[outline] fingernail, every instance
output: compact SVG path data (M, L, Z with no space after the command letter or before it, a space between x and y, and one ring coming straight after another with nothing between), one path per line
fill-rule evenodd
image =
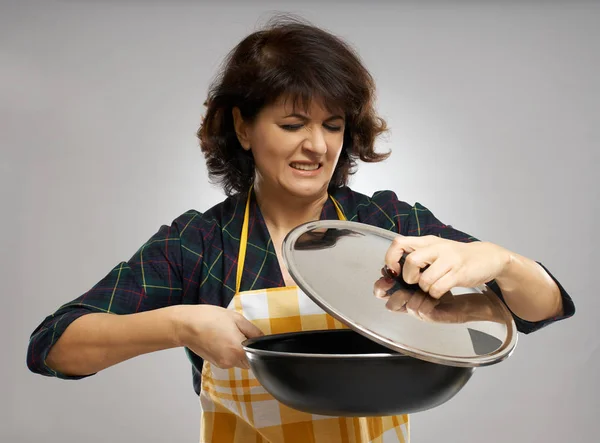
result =
M397 273L386 265L385 264L382 270L382 275L388 279L394 279L397 277Z

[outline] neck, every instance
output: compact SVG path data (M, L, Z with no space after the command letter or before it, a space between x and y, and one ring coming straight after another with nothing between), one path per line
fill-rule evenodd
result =
M270 231L272 231L272 236L284 236L293 229L301 224L319 219L323 207L328 198L328 194L326 190L319 196L307 198L303 198L287 195L281 195L281 192L274 192L267 187L256 183L254 188L258 205Z

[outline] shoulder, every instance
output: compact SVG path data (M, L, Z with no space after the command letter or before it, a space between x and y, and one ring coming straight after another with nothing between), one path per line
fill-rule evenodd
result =
M175 230L181 239L194 240L200 240L203 242L209 242L216 238L220 238L222 230L235 221L237 212L241 211L240 206L242 196L238 195L225 198L226 199L203 211L196 209L190 209L176 217L172 222L171 228Z
M403 219L411 213L413 206L406 202L400 200L395 192L390 190L379 190L370 195L368 195L355 191L348 187L343 187L337 189L332 192L332 196L338 201L344 210L348 220L374 225L382 228L399 232Z
M203 303L221 306L226 306L228 302L227 295L230 294L231 279L227 280L225 267L231 265L237 244L231 233L237 233L243 214L245 196L236 195L228 198L203 211L196 209L190 209L176 218L173 223L179 236L180 254L182 264L180 273L183 280L184 293L193 299Z
M370 197L347 188L337 189L332 195L339 200L348 220L372 225L393 231L403 235L421 236L426 235L434 235L454 240L468 242L477 240L476 238L468 234L443 223L425 206L418 202L412 204L399 200L395 192L388 190L375 191Z

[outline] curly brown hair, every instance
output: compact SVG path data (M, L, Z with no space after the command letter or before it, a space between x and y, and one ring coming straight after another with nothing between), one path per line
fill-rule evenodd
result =
M376 153L374 147L375 139L387 129L385 121L377 115L374 108L375 92L374 80L352 48L339 38L324 30L294 18L276 17L263 29L247 36L227 56L220 72L211 85L205 105L208 109L197 133L212 182L221 185L227 195L246 191L254 181L255 168L252 153L242 148L235 132L232 111L237 107L245 121L252 122L263 107L274 103L281 97L290 98L307 109L313 97L319 98L329 109L341 109L345 113L346 123L342 150L329 187L347 186L349 175L354 174L358 159L367 162L378 162L387 158L390 153Z

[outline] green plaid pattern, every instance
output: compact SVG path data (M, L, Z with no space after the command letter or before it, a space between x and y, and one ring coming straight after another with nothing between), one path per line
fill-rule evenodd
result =
M162 226L128 261L120 263L87 292L60 307L56 312L45 318L32 334L27 352L27 364L32 372L67 379L79 379L84 377L70 377L52 370L44 362L51 347L74 320L85 314L96 312L127 314L156 309L177 304L208 304L227 307L235 292L237 256L247 193L230 197L203 213L191 210L179 216L169 225ZM477 241L473 237L442 223L425 207L418 203L411 205L399 200L393 191L379 191L369 197L345 187L330 192L340 205L348 220L364 223L411 236L433 235L462 242ZM251 202L247 253L240 291L245 291L285 286L273 245L264 220L253 195ZM564 316L536 323L527 322L515 317L518 329L525 333L530 333L555 321L572 316L575 310L572 300L559 283L565 308ZM186 349L192 364L193 382L196 393L200 392L200 376L203 362L201 358ZM330 199L323 207L321 219L337 219L335 207ZM501 292L495 283L491 282L492 289L501 297Z

